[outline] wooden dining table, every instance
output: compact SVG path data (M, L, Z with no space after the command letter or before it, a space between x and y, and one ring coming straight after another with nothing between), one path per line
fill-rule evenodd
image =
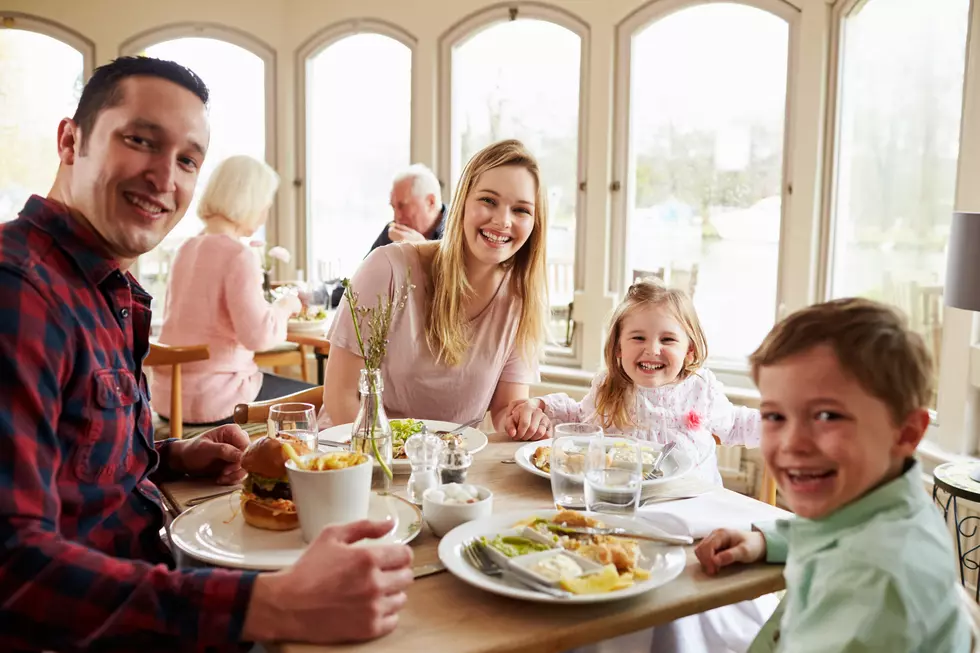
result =
M583 605L533 603L494 595L465 583L446 571L417 579L408 590L408 601L395 631L383 638L363 643L324 646L296 643L265 644L268 650L295 653L346 651L369 651L373 653L400 653L411 651L478 653L558 652L672 621L679 618L784 589L783 565L761 564L733 566L714 577L704 574L696 560L692 546L687 548L687 565L679 578L637 597L604 603ZM494 494L493 512L528 511L553 508L549 480L535 476L510 463L522 443L512 441L504 434L490 434L488 447L475 455L466 482L488 487ZM172 510L182 513L188 501L220 491L220 487L203 480L182 480L164 484L161 488ZM412 544L415 568L438 562L438 540L425 525ZM393 489L403 497L407 476L395 476Z

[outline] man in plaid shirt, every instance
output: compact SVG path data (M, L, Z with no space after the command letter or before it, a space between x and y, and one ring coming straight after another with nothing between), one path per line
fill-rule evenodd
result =
M237 649L244 640L344 641L377 637L394 629L411 577L411 552L406 546L352 547L354 540L384 535L391 524L362 522L324 531L293 569L271 574L212 569L174 570L173 557L160 535L165 513L154 479L185 474L216 476L219 483L234 484L244 476L239 463L248 439L237 426L220 427L191 440L154 443L143 361L149 346L150 298L128 271L138 256L155 247L182 217L191 199L208 146L207 88L195 74L177 64L146 58L122 58L97 69L83 91L75 117L61 121L56 139L61 165L48 198L32 196L16 220L0 226L0 650L83 650L156 651Z

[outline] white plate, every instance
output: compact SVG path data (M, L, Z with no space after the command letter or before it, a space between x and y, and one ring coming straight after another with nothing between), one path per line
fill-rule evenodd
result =
M190 557L211 565L253 570L278 570L294 564L307 547L300 528L287 531L264 530L246 523L241 515L239 493L234 493L201 504L183 512L171 523L170 536L172 543ZM375 520L395 519L396 525L393 531L376 540L364 540L365 545L381 543L407 543L416 537L421 529L422 517L418 508L402 498L392 495L383 496L372 493L368 518Z
M689 451L682 447L676 447L663 463L662 468L664 476L656 479L646 480L642 482L643 487L651 487L668 483L682 478L696 468L696 462ZM550 474L536 467L530 460L537 448L543 446L549 447L553 444L551 439L526 443L515 452L515 461L519 467L535 475L550 479ZM614 441L621 438L613 436L606 436L605 440ZM650 448L659 452L659 446L649 443ZM647 444L641 444L645 449Z
M287 322L287 331L307 333L323 333L326 329L329 318L313 321L289 319Z
M483 432L468 426L461 434L464 448L472 454L482 451L488 444L488 438ZM350 442L352 423L331 427L319 432L320 441L326 440L344 442ZM424 419L420 421L425 424L429 433L434 433L440 430L450 431L456 428L458 423ZM411 464L407 458L393 459L392 472L411 473ZM321 450L325 447L321 445Z
M471 585L489 592L513 598L546 603L584 604L614 601L640 595L672 581L682 573L686 564L686 553L683 547L667 546L653 542L640 542L639 546L644 557L641 566L652 572L649 579L637 582L629 588L602 594L578 595L562 599L532 590L507 580L482 574L462 558L462 546L472 538L483 536L491 536L511 530L516 523L534 516L550 518L557 512L553 510L541 510L504 513L496 514L484 519L464 523L446 534L440 542L438 550L440 560L453 575ZM628 517L584 512L608 526L621 526L642 532L661 533L658 529Z

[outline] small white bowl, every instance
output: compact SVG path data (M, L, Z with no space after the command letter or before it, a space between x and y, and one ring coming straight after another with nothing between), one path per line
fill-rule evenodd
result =
M473 503L448 503L435 500L432 495L437 491L444 492L446 485L429 488L423 495L422 514L435 536L441 537L457 526L464 523L489 516L492 512L493 494L489 489L481 486L474 486L477 491L477 501Z
M312 542L326 526L347 523L363 519L368 515L371 491L372 459L370 455L365 463L341 469L316 471L299 469L291 459L285 463L304 541ZM319 456L323 454L309 454L302 459Z

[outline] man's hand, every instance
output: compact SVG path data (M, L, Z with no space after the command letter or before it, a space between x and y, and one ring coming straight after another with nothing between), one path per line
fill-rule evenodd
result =
M531 399L521 399L511 402L504 425L505 432L514 440L539 440L547 437L551 429L551 420L544 412L541 399L533 398Z
M394 222L392 222L388 230L388 237L393 242L423 242L427 239L423 235L410 227Z
M398 613L407 602L406 590L413 581L411 566L413 551L406 545L351 546L354 542L366 538L378 538L392 528L391 522L360 521L345 525L326 528L292 567L285 571L261 575L256 581L245 619L242 638L249 641L297 641L322 644L368 640L388 634L398 625Z
M173 471L190 475L215 477L219 484L230 485L239 483L246 475L240 464L243 452L251 442L239 425L223 425L205 432L193 439L175 442L170 445L168 464Z
M753 563L765 558L767 550L765 538L760 532L753 531L749 532L730 529L717 529L713 531L698 544L695 550L696 555L706 573L713 576L722 568L737 562L742 563Z

